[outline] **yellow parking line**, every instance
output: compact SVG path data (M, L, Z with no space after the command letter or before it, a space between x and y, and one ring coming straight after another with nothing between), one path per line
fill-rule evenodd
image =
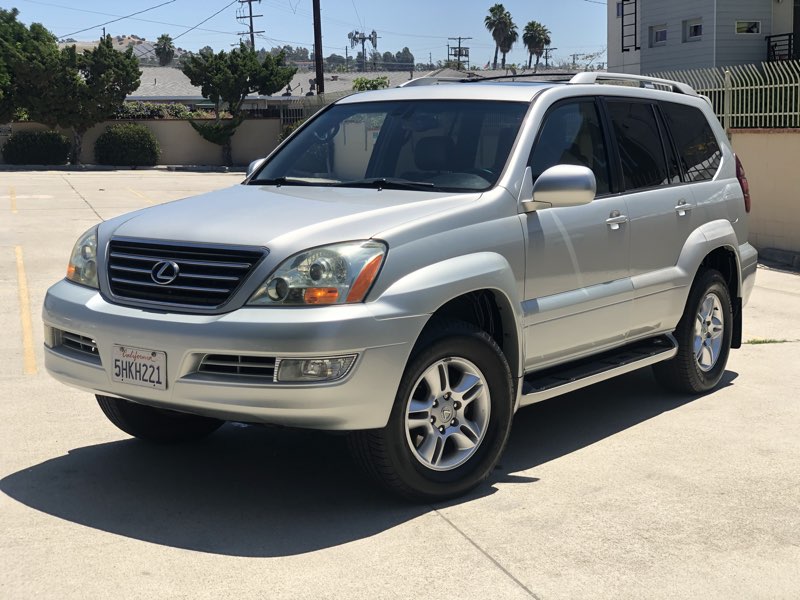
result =
M18 213L16 201L16 193L14 187L10 187L9 193L10 201L10 206L12 214L16 214Z
M156 202L144 194L137 191L131 188L127 188L129 192L144 200L146 202L150 204L154 204Z
M24 373L27 375L32 375L37 373L37 369L33 343L33 332L30 305L30 300L26 275L23 258L22 247L17 245L15 249L17 268L21 325L22 327L23 357Z

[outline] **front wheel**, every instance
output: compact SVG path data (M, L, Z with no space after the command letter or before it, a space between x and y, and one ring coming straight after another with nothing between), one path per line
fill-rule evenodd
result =
M707 392L714 388L723 376L730 350L733 322L731 301L727 283L717 270L705 270L698 275L691 289L684 313L674 333L678 344L678 353L673 359L654 365L653 369L657 380L666 388L677 392L695 394Z
M372 477L391 490L409 498L433 501L461 495L487 478L501 456L509 435L513 409L513 387L510 369L501 350L488 334L466 323L456 321L436 324L418 345L405 370L387 426L382 429L353 433L350 437L350 445L355 457Z
M142 405L123 399L101 395L95 395L99 405L108 419L121 430L137 438L162 443L171 443L192 441L206 437L218 429L225 421Z

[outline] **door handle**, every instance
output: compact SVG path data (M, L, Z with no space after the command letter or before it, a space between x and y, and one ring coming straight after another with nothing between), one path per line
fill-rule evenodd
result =
M692 205L687 203L686 200L680 200L677 206L675 206L675 210L679 216L687 216L685 215L695 207Z
M608 226L613 230L618 230L621 224L628 222L628 217L619 213L620 212L616 210L611 213L609 218L605 221Z

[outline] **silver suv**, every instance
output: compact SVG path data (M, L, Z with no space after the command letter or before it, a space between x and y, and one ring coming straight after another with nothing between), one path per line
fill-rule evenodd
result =
M349 432L354 456L375 479L397 492L413 498L441 499L462 494L488 477L506 445L514 413L518 408L652 364L659 382L681 393L695 394L714 389L723 375L730 348L740 347L743 308L754 284L757 253L747 241L748 188L744 173L706 99L681 83L614 75L628 85L602 85L588 72L563 83L485 82L423 85L352 95L321 111L251 170L241 186L126 214L89 229L76 243L65 279L49 289L44 306L46 367L57 380L94 392L105 415L124 432L150 441L173 442L205 437L227 420Z

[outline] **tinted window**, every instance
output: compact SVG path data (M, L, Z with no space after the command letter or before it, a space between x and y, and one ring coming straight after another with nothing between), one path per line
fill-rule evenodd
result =
M569 164L585 166L592 170L597 182L597 195L609 193L608 156L596 107L592 100L561 104L547 114L529 162L534 182L546 169L559 164Z
M721 159L721 152L710 125L701 110L690 106L664 102L661 106L679 154L679 158L687 181L698 181L709 180L713 178L719 166Z
M608 107L620 155L625 186L628 191L636 189L657 186L668 182L664 152L654 110L650 103L619 101L608 101Z

